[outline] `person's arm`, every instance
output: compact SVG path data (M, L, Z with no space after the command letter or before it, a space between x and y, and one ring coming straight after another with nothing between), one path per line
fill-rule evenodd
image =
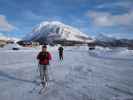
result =
M49 60L52 60L52 57L50 53L48 51L48 56Z

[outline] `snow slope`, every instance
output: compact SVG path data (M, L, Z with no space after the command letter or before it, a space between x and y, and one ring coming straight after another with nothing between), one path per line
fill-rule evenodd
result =
M37 92L39 88L39 74L37 70L37 65L36 56L40 49L32 50L21 50L17 51L7 50L8 51L2 50L0 52L0 99L3 100L45 100L43 99L50 100L133 100L133 66L132 68L133 62L133 52L122 48L114 49L106 49L98 48L94 51L90 51L85 47L69 47L65 48L64 61L60 62L58 58L58 52L56 47L50 48L49 49L53 56L53 61L52 59L51 64L49 67L49 86L46 94L38 95Z
M50 22L45 21L41 23L34 28L33 29L31 33L27 34L25 38L24 39L24 40L37 41L42 39L43 40L51 41L56 40L64 40L79 41L84 41L89 42L93 40L85 34L79 31L79 30L68 25L66 25L58 21L48 21Z

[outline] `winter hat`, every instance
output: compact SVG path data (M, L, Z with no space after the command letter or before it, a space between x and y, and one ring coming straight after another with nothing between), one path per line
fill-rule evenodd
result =
M47 45L43 45L42 48L47 48Z

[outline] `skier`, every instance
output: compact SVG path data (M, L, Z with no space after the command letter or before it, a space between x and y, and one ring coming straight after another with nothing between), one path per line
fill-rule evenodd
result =
M51 56L50 52L47 51L47 46L45 45L43 46L42 47L42 51L38 53L37 58L37 59L39 62L39 67L41 82L43 87L45 87L47 85L48 77L48 68L47 68L49 64L49 61L52 59ZM45 82L44 80L45 78Z
M63 60L63 50L64 50L62 46L61 45L58 49L59 53L59 59L62 60Z

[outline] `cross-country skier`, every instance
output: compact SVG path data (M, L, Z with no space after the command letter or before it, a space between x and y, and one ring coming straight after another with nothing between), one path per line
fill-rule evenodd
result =
M63 60L63 50L64 50L62 46L61 45L58 49L59 53L59 59L62 60Z
M37 59L39 60L39 68L40 74L41 82L44 88L47 84L48 78L48 68L47 68L49 64L49 61L52 59L51 56L50 52L47 51L47 46L45 45L43 46L42 47L42 51L38 53L40 54L37 55Z

